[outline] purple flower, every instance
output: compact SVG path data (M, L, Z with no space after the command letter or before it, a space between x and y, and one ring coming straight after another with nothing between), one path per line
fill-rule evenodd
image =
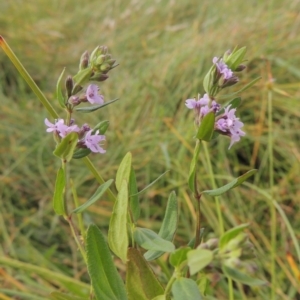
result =
M230 149L232 145L240 140L240 137L245 135L245 133L241 129L244 125L240 120L240 119L235 116L236 109L230 109L230 105L226 107L224 112L216 122L215 125L216 129L222 132L226 135L230 136L231 140L231 142L229 148Z
M200 110L202 106L208 105L209 101L209 98L207 94L204 94L203 97L198 100L194 99L187 99L185 102L186 107L190 109Z
M224 63L222 57L220 60L218 57L214 57L213 59L213 63L215 64L217 69L220 74L222 74L225 80L230 79L233 75L233 74L232 70L228 68L228 66Z
M79 132L80 128L76 125L68 126L64 124L64 120L62 119L57 119L54 124L52 123L46 118L44 122L45 122L46 126L48 126L47 130L45 131L50 132L55 132L57 133L63 138L68 134L71 132Z
M87 87L86 94L87 100L92 104L103 104L104 102L104 100L103 96L98 94L99 89L97 85L92 84Z
M87 132L85 136L84 141L85 146L95 153L100 152L98 153L103 153L107 152L99 145L100 142L105 140L105 136L103 135L99 135L99 131L98 129L94 135L92 135L92 130L91 130Z

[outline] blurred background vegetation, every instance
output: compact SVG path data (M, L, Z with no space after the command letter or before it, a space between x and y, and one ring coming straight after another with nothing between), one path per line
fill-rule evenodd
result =
M288 218L298 241L300 236L300 162L299 104L300 90L300 0L245 1L235 0L212 1L208 0L195 1L158 0L154 1L122 0L100 1L42 0L17 1L0 1L0 33L6 40L37 83L59 111L54 98L54 86L64 66L71 75L76 74L80 55L86 50L90 52L98 45L107 45L120 66L109 73L110 78L100 86L106 100L118 97L120 101L89 116L89 124L96 124L99 120L108 119L111 125L107 133L107 154L90 157L106 181L114 177L117 167L126 152L132 152L140 190L166 170L171 170L157 184L141 196L143 225L158 231L169 191L175 190L180 200L180 224L175 241L176 246L184 245L192 236L194 231L192 197L186 185L189 165L194 145L193 114L184 107L184 100L203 93L202 80L213 58L238 45L247 47L247 69L240 78L243 84L258 76L263 77L256 85L242 94L243 101L238 113L245 124L246 137L228 151L229 139L223 136L209 144L218 185L220 185L252 168L258 168L257 174L245 185L221 197L222 207L226 228L247 222L251 223L248 233L257 250L258 277L270 281L270 207L266 194L272 194ZM86 270L65 222L54 215L51 202L56 170L60 162L52 156L54 142L50 135L45 134L44 118L49 116L3 52L0 50L0 155L1 188L0 197L0 299L45 299L52 290L80 289L85 291L88 278ZM278 227L276 267L277 278L276 291L278 299L300 299L300 277L297 271L299 264L295 248L285 222L278 213L277 218ZM97 183L81 161L75 161L72 174L82 203L97 189ZM113 204L104 197L84 215L86 223L95 222L105 231ZM274 164L275 187L269 191L267 102L269 96L273 104ZM219 234L214 199L203 198L204 226L206 230L206 237ZM236 299L269 299L270 289L268 285L262 288L236 287ZM227 299L227 288L224 279L215 281L210 293L218 299ZM203 164L200 171L202 188L212 188L207 173L207 165ZM125 267L119 263L121 272Z

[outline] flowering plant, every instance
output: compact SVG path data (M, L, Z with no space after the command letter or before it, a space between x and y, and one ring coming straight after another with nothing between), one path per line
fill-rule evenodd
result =
M64 70L58 80L56 90L56 99L65 113L65 118L60 117L33 81L2 37L0 37L1 46L48 111L54 120L45 119L46 131L53 134L56 145L53 154L61 160L61 166L58 170L53 197L53 207L56 214L63 217L68 223L72 234L86 264L91 281L91 290L77 289L75 294L74 290L56 291L52 292L49 298L55 300L82 299L149 300L213 299L208 283L213 281L211 274L218 274L217 278L228 278L229 299L235 298L232 280L249 285L260 285L265 283L254 277L256 266L253 260L255 256L253 246L244 230L250 224L242 224L225 232L218 196L238 186L257 171L251 170L218 189L212 176L212 189L200 191L197 168L201 145L207 155L207 142L223 134L231 139L229 149L244 136L243 124L236 116L236 110L242 99L234 98L223 107L218 103L220 98L219 93L224 89L237 83L239 78L234 74L244 69L245 48L235 49L231 52L227 52L220 58L215 57L211 68L205 77L203 85L206 93L201 97L185 100L186 107L193 110L195 115L196 144L188 176L187 185L195 197L196 217L194 238L184 246L176 247L174 242L179 216L178 201L175 192L171 192L166 203L165 215L158 234L150 229L137 226L140 215L139 195L144 189L139 192L134 169L132 165L132 155L128 152L121 162L116 174L116 178L104 181L87 156L93 153L105 153L104 147L105 133L110 122L102 121L92 128L89 124L77 125L73 117L76 112L91 113L116 101L105 102L103 96L99 94L99 87L96 83L102 82L109 78L107 73L116 66L106 47L98 47L89 55L86 51L81 57L77 74L67 77L63 84ZM101 185L86 203L79 205L76 189L70 177L68 169L73 159L82 159ZM107 240L96 225L90 224L86 230L83 223L82 215L88 207L94 204L105 192L114 203L108 230ZM201 195L215 196L218 211L219 225L218 236L204 240L204 230L201 226ZM160 282L149 264L166 253L169 253L169 264L173 271L172 275L165 274L165 286ZM126 275L121 276L117 269L112 253L126 265ZM256 79L236 93L241 92L255 83ZM110 188L115 180L116 196ZM80 104L87 102L93 106L80 107ZM76 207L70 202L72 197Z

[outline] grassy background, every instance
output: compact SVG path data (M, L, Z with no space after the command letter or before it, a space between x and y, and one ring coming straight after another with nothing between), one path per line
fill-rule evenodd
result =
M80 55L86 50L92 51L96 45L105 44L120 64L101 87L106 99L121 98L117 103L90 116L90 124L96 124L99 120L108 119L111 123L107 136L107 153L103 156L93 156L92 160L105 179L113 178L118 165L127 150L132 152L141 189L166 170L171 170L163 179L142 196L142 225L158 231L168 193L175 188L180 200L181 211L180 224L175 242L177 246L184 245L192 236L194 231L192 199L186 185L189 164L194 146L192 116L184 106L184 100L203 92L202 80L210 65L212 58L237 45L247 47L248 67L240 81L247 82L258 76L263 77L255 86L242 94L243 101L238 114L245 123L246 137L227 152L229 140L222 137L210 145L213 168L219 185L254 167L259 169L257 175L246 185L226 194L221 200L226 229L244 222L251 222L249 233L257 251L260 278L270 280L270 206L266 195L272 194L292 224L293 231L298 239L300 235L299 185L300 181L299 123L300 67L299 47L300 43L300 2L295 0L251 1L230 0L218 1L128 1L87 1L53 0L19 1L0 1L0 32L50 100L54 101L53 92L58 77L64 66L71 75L76 72ZM73 241L69 238L69 229L65 222L54 216L51 203L55 175L59 162L52 156L53 142L51 136L45 134L44 118L49 117L2 51L0 55L0 155L1 188L0 197L0 299L45 299L48 293L56 289L64 290L88 279L84 265ZM289 250L299 266L294 244L281 215L277 214L276 289L277 299L300 299L300 281L289 266L286 255ZM74 164L73 172L80 199L83 203L98 186L87 169L79 161ZM267 97L272 97L273 108L274 160L274 188L269 188L267 105ZM104 231L107 226L112 206L108 199L103 199L85 215L85 222L96 222ZM203 200L203 211L206 216L203 222L210 236L219 231L214 200L208 197ZM236 299L270 299L270 285L262 288L236 288ZM215 284L212 293L219 299L227 299L227 287L222 280ZM211 188L205 162L201 168L201 188ZM58 281L54 279L57 274L66 276ZM78 116L79 122L87 116ZM270 78L275 79L270 86Z

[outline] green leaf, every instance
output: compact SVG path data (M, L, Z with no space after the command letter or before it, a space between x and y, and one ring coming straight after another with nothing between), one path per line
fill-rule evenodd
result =
M167 252L172 252L176 249L175 248L174 244L169 241L163 239L153 231L149 229L136 227L133 234L134 239L138 245L139 245L145 249L149 250L153 250Z
M244 56L245 56L247 50L246 47L243 47L239 49L232 52L225 61L229 68L234 71L244 60Z
M191 252L191 248L189 247L183 247L185 248L180 248L175 250L174 252L170 254L169 261L172 266L176 268L177 267L178 267L184 262L187 260L187 255L190 250Z
M158 177L152 182L143 189L140 191L135 194L137 195L143 193L143 192L153 185L162 177L168 172L170 172L168 171L170 170L166 171Z
M58 292L52 292L50 295L50 299L53 300L87 300L88 298L75 297L75 296L62 293Z
M114 179L111 179L109 180L100 186L98 188L96 191L89 200L80 206L75 209L74 209L72 213L81 213L85 210L90 206L96 202L105 192L110 186L112 184L113 180Z
M211 139L214 131L215 119L215 113L213 112L208 112L210 113L206 114L202 120L197 133L196 136L197 139L202 140L209 142Z
M126 261L128 244L127 223L128 198L128 188L126 180L123 180L115 203L110 221L108 235L108 243L112 251L125 263Z
M218 97L219 100L223 99L230 98L250 88L251 87L262 78L260 77L258 77L256 78L249 83L239 90L233 93L225 95Z
M57 82L56 89L56 97L61 107L64 108L66 107L65 103L65 99L62 92L62 82L65 71L65 68L64 68Z
M86 249L87 251L87 264L88 270L91 280L93 289L95 293L97 300L125 300L127 299L125 287L123 282L115 267L112 257L104 237L99 229L94 225L90 225L87 231Z
M255 278L252 277L247 274L241 272L236 269L231 268L225 265L223 265L222 268L223 273L228 277L236 281L250 286L265 285L266 283L265 281Z
M118 100L119 100L117 97L116 99L106 102L103 104L94 106L80 107L76 107L75 110L79 112L86 113L94 112L95 111L106 106L111 104L117 101Z
M77 85L82 85L86 84L89 80L91 76L92 72L92 70L93 69L87 68L78 72L73 78Z
M72 159L74 151L78 142L78 134L75 132L71 132L64 138L62 140L57 146L53 153L56 156L62 159L67 162L68 162Z
M201 193L206 194L215 197L221 195L230 190L240 185L247 179L257 172L256 168L247 172L241 176L235 179L231 182L219 188L212 190L206 190Z
M151 300L156 297L165 293L163 288L157 279L154 273L149 265L138 250L134 248L129 248L128 251L127 274L126 275L126 287L129 300Z
M140 215L140 208L139 201L137 184L136 179L135 172L133 168L131 168L130 176L129 181L129 193L130 197L129 199L130 209L134 220L136 223Z
M109 121L107 120L103 121L102 121L95 126L92 131L92 135L93 134L97 133L95 132L99 130L99 134L104 135L107 130L109 126Z
M236 108L240 105L241 101L241 99L242 98L238 97L236 98L235 98L231 100L223 106L223 107L216 115L218 116L224 113L225 109L226 106L227 108L230 104L230 109L232 109Z
M172 192L171 192L169 196L165 215L159 232L158 235L163 239L171 242L172 241L177 228L178 220L178 203L176 195L174 191ZM144 255L144 256L148 261L153 260L161 256L165 252L160 251L148 250Z
M181 300L186 299L186 300L190 299L197 300L201 300L202 298L199 291L198 287L195 281L191 279L185 278L179 278L174 282L172 286L173 300Z
M117 190L119 191L123 180L125 179L128 183L129 182L130 174L131 170L132 156L130 152L128 152L124 157L122 161L121 162L116 175L116 182L115 182Z
M203 249L194 249L196 250L192 250L187 254L188 260L188 264L190 271L191 275L193 275L198 272L200 271L210 263L213 259L213 252L209 250Z
M72 156L73 159L78 159L88 156L91 152L91 150L87 148L78 148L77 150L76 148L73 154L73 158Z
M166 296L164 295L160 295L156 297L151 300L167 300Z
M243 230L249 226L249 223L245 223L235 227L227 231L220 237L219 244L219 248L222 249L228 244L230 240L234 239L236 236L242 232L243 232Z
M66 182L65 181L65 173L63 167L59 168L57 174L55 184L53 199L53 206L54 210L57 215L65 215L64 193L65 187Z
M209 94L210 94L210 91L213 85L214 80L215 66L216 65L213 65L208 72L204 78L203 82L203 86L206 93Z
M190 189L194 194L195 190L195 184L196 168L200 151L200 149L201 141L197 141L196 144L194 151L194 152L190 167L188 181L188 185Z

